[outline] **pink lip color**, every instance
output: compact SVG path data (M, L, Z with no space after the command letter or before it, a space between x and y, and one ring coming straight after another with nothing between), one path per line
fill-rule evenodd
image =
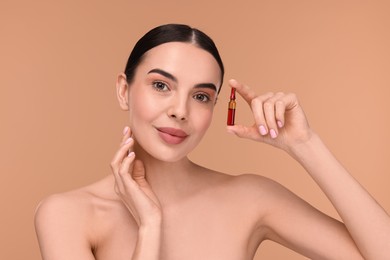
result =
M158 131L159 136L167 143L170 144L178 144L184 141L188 135L183 131L180 129L166 127L162 127L160 128L156 128Z

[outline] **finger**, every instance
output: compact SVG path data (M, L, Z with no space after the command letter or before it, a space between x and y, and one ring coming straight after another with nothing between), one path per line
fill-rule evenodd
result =
M121 179L125 186L128 183L131 178L132 170L132 165L134 161L135 157L135 156L134 152L130 152L123 160L119 170L119 175ZM131 181L130 182L131 184Z
M134 204L135 201L130 198L136 197L133 192L138 190L133 179L131 178L131 174L134 162L135 156L134 152L130 152L123 160L118 173L118 188L119 192L118 194L125 204L134 218L137 223L140 224L140 219Z
M143 162L139 160L135 160L133 168L132 175L133 179L141 186L142 186L145 184L146 180L145 170Z
M253 99L251 103L251 107L255 122L258 128L258 130L261 135L265 135L268 133L268 129L264 112L263 103L268 99L274 95L270 92L263 95L257 97Z
M124 158L119 164L119 162L115 163L112 163L112 169L115 180L115 184L114 188L116 193L118 194L122 194L126 189L125 190L126 185L126 181L124 179L123 172L126 171L128 172L129 167L130 169L131 159ZM134 152L133 152L128 155L132 154L133 156Z
M282 101L284 100L277 100L275 103L275 114L276 122L279 128L281 128L284 126L285 122L285 111L286 109L285 102Z
M110 164L112 171L117 182L119 177L119 175L118 177L120 167L124 158L127 156L129 150L132 146L134 142L135 141L131 138L128 138L122 145L118 151L115 154Z
M227 131L230 133L234 134L239 137L241 138L245 138L255 140L261 141L262 140L262 136L259 133L258 128L255 123L253 126L249 127L241 125L239 125L227 126Z
M256 97L256 93L246 85L240 83L236 80L233 79L229 80L229 85L234 88L235 88L238 93L242 96L245 101L250 105L253 98L254 99Z
M276 115L276 103L280 104L278 103L282 102L279 100L284 94L280 92L271 97L265 101L263 105L264 113L267 125L269 129L269 133L271 137L272 138L276 138L278 134L278 127ZM284 111L281 112L284 113Z
M138 188L135 182L132 178L132 174L135 158L135 154L134 152L130 152L126 158L124 158L122 163L118 172L119 178L118 186L122 194L127 193L131 193L135 190L133 189L138 189ZM131 204L129 206L132 208Z
M134 152L131 152L128 157L124 159L123 163L120 170L120 176L123 182L124 186L124 191L132 197L134 198L131 203L127 203L128 207L132 213L136 218L139 218L139 213L138 209L147 205L144 203L151 203L155 206L159 206L159 202L145 178L145 171L144 164L139 160L135 160L135 156Z
M147 180L146 177L146 173L144 165L142 161L140 160L135 160L133 165L132 176L134 180L140 187L147 196L150 199L157 205L159 204L158 200Z
M120 145L124 145L122 144L125 143L128 138L131 137L132 133L131 129L127 126L125 126L125 128L123 130L123 135Z
M281 128L284 126L286 118L286 113L291 110L298 106L298 101L296 95L292 93L288 94L285 94L281 95L279 99L275 101L275 116L278 127Z
M285 109L286 111L291 110L293 109L299 105L299 102L297 96L293 93L289 93L284 96L280 99L284 102L285 106Z
M124 185L122 180L119 175L119 172L117 171L113 171L114 178L115 180L114 189L115 193L119 195L120 194L124 191Z

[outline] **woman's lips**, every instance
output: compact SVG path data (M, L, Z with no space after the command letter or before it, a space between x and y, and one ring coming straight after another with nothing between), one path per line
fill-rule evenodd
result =
M188 135L188 134L183 131L184 130L174 128L166 127L159 127L161 128L156 128L160 137L167 143L170 144L178 144L184 141Z

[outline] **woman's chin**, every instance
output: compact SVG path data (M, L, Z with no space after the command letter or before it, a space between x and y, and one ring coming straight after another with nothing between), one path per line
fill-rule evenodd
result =
M187 155L193 150L195 146L195 142L183 142L179 144L171 145L173 144L166 144L163 142L156 142L152 145L146 140L138 140L137 144L138 148L136 152L141 158L145 156L146 157L150 157L150 159L154 159L163 162L175 163L187 158ZM142 141L146 141L144 146L142 145Z
M149 159L163 162L172 163L178 162L187 157L188 153L179 151L180 150L164 149L158 149L160 150L154 149L142 148L137 151L136 152L136 156L138 155L140 160L144 159L147 160ZM151 147L154 148L156 147Z
M162 162L173 163L178 162L182 160L187 157L187 154L176 154L178 153L172 154L166 153L163 153L159 154L150 154L150 156L157 160Z

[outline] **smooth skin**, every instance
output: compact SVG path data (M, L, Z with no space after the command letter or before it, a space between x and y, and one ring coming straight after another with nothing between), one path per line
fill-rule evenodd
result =
M125 74L119 74L117 82L117 93L120 106L129 113L129 127L125 127L119 148L111 162L112 174L97 183L69 192L50 196L41 202L36 213L35 223L43 259L50 260L73 259L159 260L240 259L252 259L260 243L265 240L272 240L312 259L390 259L390 217L333 156L309 125L296 96L292 94L276 93L257 94L250 88L234 80L229 81L230 86L235 88L252 109L255 123L251 126L236 125L227 127L228 132L242 138L272 145L287 152L303 166L328 197L342 218L342 223L322 213L276 182L255 174L232 176L210 170L195 164L188 159L187 155L199 142L209 126L217 96L217 90L204 86L220 86L218 65L210 54L189 43L167 43L151 49L137 69L134 80L128 85ZM156 127L172 127L181 129L189 135L180 144L168 144L156 133ZM151 71L157 68L171 74L174 78Z

